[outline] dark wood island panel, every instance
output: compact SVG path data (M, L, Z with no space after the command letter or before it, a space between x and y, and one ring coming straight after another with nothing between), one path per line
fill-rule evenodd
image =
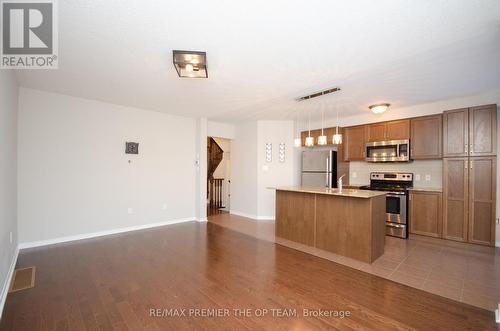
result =
M381 194L368 197L357 197L351 192L346 196L339 194L317 193L301 190L294 191L277 189L276 194L276 236L285 239L365 262L371 263L383 254L385 241L385 195Z

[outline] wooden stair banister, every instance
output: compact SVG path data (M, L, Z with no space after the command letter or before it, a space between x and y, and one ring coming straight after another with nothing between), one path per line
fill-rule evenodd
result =
M215 171L221 162L223 158L223 151L222 149L212 137L208 137L208 141L207 145L208 151L208 172L208 180L213 179L213 175Z

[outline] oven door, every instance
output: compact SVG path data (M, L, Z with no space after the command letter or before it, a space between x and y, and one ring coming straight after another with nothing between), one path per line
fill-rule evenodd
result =
M407 207L406 194L390 193L386 195L386 221L388 222L402 224L407 225Z

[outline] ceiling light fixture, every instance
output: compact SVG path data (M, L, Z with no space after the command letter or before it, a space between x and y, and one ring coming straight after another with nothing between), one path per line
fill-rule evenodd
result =
M314 138L312 137L311 136L310 123L311 125L310 114L310 109L308 112L308 137L306 137L305 144L305 146L310 147L314 146Z
M299 129L300 119L300 108L297 112L296 121L295 126L296 136L294 140L294 145L295 147L299 147L302 145L302 141L300 135Z
M322 120L321 134L318 138L318 145L326 145L327 143L327 136L324 135L324 107L321 107L321 113L322 117L321 122Z
M338 107L336 107L336 133L334 134L332 138L334 146L335 145L343 144L342 143L342 136L343 135L339 134L339 120L338 111Z
M384 103L380 104L377 104L369 106L369 109L375 114L379 114L383 113L387 110L390 105L389 103Z
M317 97L335 92L340 91L340 88L336 87L334 88L333 88L325 90L308 95L301 97L300 97L295 100L299 101L302 101L310 99Z
M179 77L200 78L208 78L207 64L206 57L206 52L193 51L189 51L173 50L173 63Z

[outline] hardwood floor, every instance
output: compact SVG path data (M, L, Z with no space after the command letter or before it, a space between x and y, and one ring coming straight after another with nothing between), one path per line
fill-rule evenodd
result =
M428 330L451 329L498 330L493 313L418 290L270 242L256 239L211 223L197 223L193 222L22 251L19 256L18 267L34 265L38 268L36 287L25 291L9 294L0 325L0 330L88 330L247 329L289 330L314 329L419 329ZM150 317L151 308L169 309L212 308L229 309L229 317ZM304 308L349 311L350 317L303 317ZM297 309L297 317L273 317L270 309ZM251 309L252 316L235 316L233 309ZM259 312L267 308L269 313L262 317L254 316Z

